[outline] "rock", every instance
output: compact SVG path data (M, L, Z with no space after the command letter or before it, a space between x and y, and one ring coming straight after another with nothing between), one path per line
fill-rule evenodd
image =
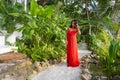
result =
M33 75L28 76L26 80L32 80L32 78L34 78L36 74L31 74Z
M36 61L35 61L34 65L36 68L40 66L40 62Z
M41 67L44 63L43 60L42 62L40 62Z
M101 80L100 76L96 76L92 79L95 80Z
M81 61L85 61L85 58L84 55L81 59Z
M58 63L56 59L52 60L49 60L49 64L52 65L53 64L57 64Z
M51 66L50 65L48 60L45 61L47 67Z
M64 59L66 58L62 57L60 58L60 62L62 62L66 60Z
M34 64L35 68L36 66L37 72L43 71L42 70L47 67L48 64L45 64L48 62L37 62L37 60Z
M95 55L90 55L92 59L93 57L94 59Z
M86 55L82 57L84 60L88 59L89 58L88 55Z
M32 74L37 74L37 70L36 72L34 69Z
M5 78L10 78L10 75L5 75Z
M84 56L83 56L81 60L81 67L82 71L81 76L81 80L90 80L92 77L89 70L88 70L90 66L89 64L91 61L91 57L88 55Z
M0 79L3 80L15 80L9 76L11 75L5 75L5 78Z
M89 58L89 55L84 56L87 58Z
M27 79L25 80L32 80L33 76L34 78L37 73L37 71L33 70L33 73L31 75L27 76Z
M85 63L85 61L81 61L81 64L84 65Z
M87 69L86 69L81 70L85 73L90 74L89 70Z
M39 72L43 70L43 67L39 66L38 65L37 70Z
M81 67L83 68L87 68L87 64L82 64Z
M1 64L0 65L0 73L1 73L8 70L8 68L14 66L16 64L8 63L3 63Z
M55 59L57 60L57 63L61 62L60 58Z
M91 80L92 76L91 74L88 74L89 79Z
M120 76L119 75L115 75L112 80L120 80Z
M52 65L53 63L53 61L51 60L49 60L49 64Z
M15 79L9 78L3 78L0 80L13 80Z
M45 62L43 62L42 65L43 68L46 68L47 66Z
M21 68L22 68L28 65L32 65L32 62L30 61L25 61L20 64L18 64L20 65L16 67Z
M57 64L57 60L55 58L53 61L53 64Z
M88 57L86 60L87 63L91 62L91 61Z
M92 76L91 77L90 73L88 69L82 69L81 78L83 80L90 80Z
M81 80L89 80L90 79L87 74L81 74Z
M34 67L32 64L33 63L29 60L30 61L26 60L22 62L17 61L19 62L6 63L2 64L4 63L0 64L2 66L0 68L3 67L0 74L0 80L26 80L29 75L32 74ZM15 63L14 64L14 65L11 64ZM5 68L7 69L4 69Z
M101 76L101 80L107 80L107 77L105 76Z
M89 54L88 57L90 60L92 58Z
M24 76L20 76L16 79L19 80L26 80Z

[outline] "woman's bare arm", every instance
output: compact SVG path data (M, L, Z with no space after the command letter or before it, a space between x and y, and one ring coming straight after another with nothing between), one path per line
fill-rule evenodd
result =
M80 36L81 32L79 28L79 25L77 25L77 32Z

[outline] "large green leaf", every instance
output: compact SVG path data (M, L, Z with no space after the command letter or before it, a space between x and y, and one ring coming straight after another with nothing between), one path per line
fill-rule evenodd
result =
M35 0L31 0L30 9L31 15L33 16L37 16L40 10L39 11L39 7L36 1Z

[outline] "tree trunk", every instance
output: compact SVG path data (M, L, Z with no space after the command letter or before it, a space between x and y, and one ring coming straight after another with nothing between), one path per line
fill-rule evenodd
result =
M88 5L87 0L85 4L86 13L88 21L90 21L89 10L88 9ZM89 35L91 35L91 24L89 22Z
M24 11L27 12L27 0L24 0Z
M116 38L120 38L120 28L119 28L116 33Z

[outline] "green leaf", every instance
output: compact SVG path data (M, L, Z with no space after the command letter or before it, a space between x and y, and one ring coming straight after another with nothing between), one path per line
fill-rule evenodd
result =
M34 0L32 0L31 3L30 7L30 11L32 16L37 16L39 12L39 7L36 1Z
M23 14L24 17L31 20L33 19L31 15L27 14Z
M21 15L18 13L8 13L8 15L13 15L11 16L19 17Z
M30 33L31 37L33 35L35 31L33 30L31 30Z
M45 13L47 18L51 18L51 17L53 14L54 10L54 6L46 6L45 11Z
M31 28L38 28L38 27L35 21L33 20L31 21L29 21L28 24Z

